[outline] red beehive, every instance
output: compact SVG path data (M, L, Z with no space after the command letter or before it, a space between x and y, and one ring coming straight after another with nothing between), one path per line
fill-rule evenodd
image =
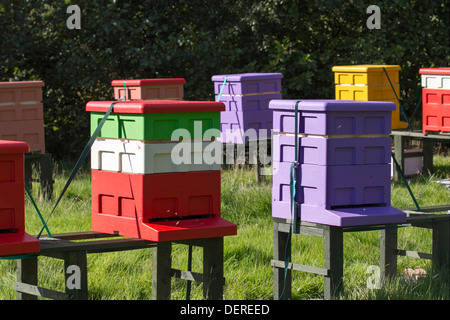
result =
M207 157L206 148L199 153L196 149L196 142L202 141L201 145L212 143L210 133L206 134L206 130L213 129L217 137L220 133L220 112L225 108L222 102L195 101L147 100L140 102L127 101L117 103L101 131L101 138L95 139L99 145L98 154L104 154L116 152L119 156L112 159L105 155L104 162L113 165L94 167L91 162L91 184L92 230L96 231L152 241L172 241L226 236L236 234L237 226L221 217L221 175L220 166L202 161ZM174 149L180 141L171 139L175 129L185 129L184 133L190 136L187 143L193 151L182 151L191 154L200 155L201 161L196 161L194 155L194 163L202 166L179 172L178 167L187 164L174 161ZM98 120L104 117L104 113L112 102L91 102L86 105L86 110L91 112L91 130L97 128ZM123 144L127 139L140 142L140 147L145 147L140 157ZM162 162L166 165L163 171L141 171L135 173L134 169L153 166ZM129 166L130 172L116 171L125 163ZM153 156L150 150L155 150Z
M122 97L126 100L174 100L183 98L185 79L181 78L162 78L158 79L142 79L120 80L113 80L111 84L114 89L114 96L116 100Z
M25 233L25 213L24 190L24 154L30 151L28 144L24 142L0 140L0 256L13 255L36 252L40 250L39 240Z
M450 132L450 67L444 68L423 68L419 70L422 80L422 130L425 135L427 131L434 132Z
M45 84L41 81L20 81L16 82L0 82L0 139L5 140L22 141L27 142L31 150L38 150L42 153L45 153L45 141L43 112L42 95L42 88Z

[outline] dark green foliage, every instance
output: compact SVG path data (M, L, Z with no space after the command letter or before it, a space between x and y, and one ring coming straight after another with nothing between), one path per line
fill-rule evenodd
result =
M185 100L213 100L212 75L242 72L282 72L284 76L282 84L284 98L334 98L332 66L347 64L376 64L381 63L401 65L401 98L407 114L420 120L421 109L415 109L421 95L418 71L421 67L448 66L450 58L449 41L449 4L447 0L433 1L417 1L397 0L369 3L381 6L381 29L369 30L366 26L368 1L307 0L233 1L228 0L216 1L197 0L185 1L132 1L118 0L114 1L14 0L0 0L0 81L17 80L43 80L47 149L57 157L77 157L88 140L89 118L83 107L89 100L113 100L113 94L110 84L113 79L168 77L182 77L186 79ZM81 29L69 30L65 24L70 15L66 11L70 4L77 4L81 10Z

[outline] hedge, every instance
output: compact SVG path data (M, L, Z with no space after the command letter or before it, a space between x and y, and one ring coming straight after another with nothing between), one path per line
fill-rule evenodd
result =
M117 1L11 0L0 0L0 81L41 80L45 81L44 102L47 148L57 159L78 157L89 137L89 118L83 107L90 100L113 100L111 81L117 79L168 77L182 77L186 79L185 100L213 100L212 74L251 72L280 72L284 75L282 86L284 98L334 98L332 66L348 64L396 64L401 66L401 98L407 114L420 128L420 81L418 70L422 67L448 66L450 58L449 11L448 1L418 1L394 0L381 2L321 0L217 1L196 0L184 1ZM379 6L381 10L381 29L367 29L366 22L370 15L365 11L370 4ZM66 12L68 6L75 4L81 9L81 29L67 29L66 22L71 14Z

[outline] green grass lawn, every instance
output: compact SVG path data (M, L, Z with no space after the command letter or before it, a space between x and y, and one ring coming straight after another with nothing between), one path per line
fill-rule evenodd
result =
M272 256L271 177L259 184L255 183L253 170L239 169L222 170L222 216L238 225L238 235L225 238L224 257L224 268L226 283L224 290L224 299L231 300L254 299L273 299L273 272L270 262ZM379 264L379 231L374 231L344 233L344 290L341 299L449 299L448 272L432 273L430 260L398 257L398 276L404 268L420 266L428 272L429 276L415 281L407 281L399 277L385 283L381 289L367 289L368 266ZM138 250L88 255L88 282L90 299L117 299L138 300L151 298L151 249ZM51 218L48 227L52 233L90 231L90 177L88 169L79 173ZM435 181L450 176L450 157L435 156L434 161L435 173L411 179L410 186L420 206L448 204L450 199L450 190ZM323 267L323 239L295 234L293 238L293 260L297 263ZM293 271L292 293L293 299L320 299L323 295L323 277L316 275ZM61 260L40 257L39 286L64 291L63 265ZM426 229L408 227L399 229L399 248L431 253L431 232ZM17 299L13 284L16 280L16 265L14 260L0 260L0 300ZM392 206L399 208L413 208L415 204L402 182L392 182ZM26 231L30 234L37 235L43 226L29 199L26 203ZM187 246L173 245L173 268L187 270ZM55 176L55 194L59 195L71 170L60 166ZM49 202L42 200L36 186L32 194L46 219L55 203L55 199ZM185 299L186 284L183 280L172 279L172 299ZM202 267L201 249L193 248L193 271L200 272ZM202 299L202 285L193 283L191 299Z

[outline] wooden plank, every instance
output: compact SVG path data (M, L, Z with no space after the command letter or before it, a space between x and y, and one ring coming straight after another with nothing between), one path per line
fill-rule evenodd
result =
M45 239L41 240L41 255L49 255L56 252L58 253L72 251L86 251L89 253L93 253L115 251L137 249L155 246L155 243L146 240L125 238L105 240L87 241L77 242L58 239Z
M391 133L392 136L402 136L415 138L428 139L446 140L450 140L450 135L448 134L443 133L437 134L431 134L423 135L422 131L399 131L393 130Z
M57 300L67 300L69 299L69 295L65 293L48 289L39 287L37 286L19 282L15 282L15 291L34 296Z
M296 263L289 262L287 268L288 270L292 270L310 273L326 276L330 275L329 274L329 270L325 268L318 267L299 264L294 264ZM276 260L271 260L271 266L275 268L283 269L283 271L285 267L285 263L284 261Z
M406 250L399 250L401 249L397 250L397 255L409 257L413 258L428 259L432 260L432 254L419 252Z
M450 204L447 204L443 205L438 205L432 206L420 207L421 211L418 211L417 208L410 208L398 209L405 212L409 212L418 214L427 213L438 212L442 212L450 210Z
M179 270L177 269L172 269L172 277L174 277L185 280L190 281L203 282L203 274L190 271Z

